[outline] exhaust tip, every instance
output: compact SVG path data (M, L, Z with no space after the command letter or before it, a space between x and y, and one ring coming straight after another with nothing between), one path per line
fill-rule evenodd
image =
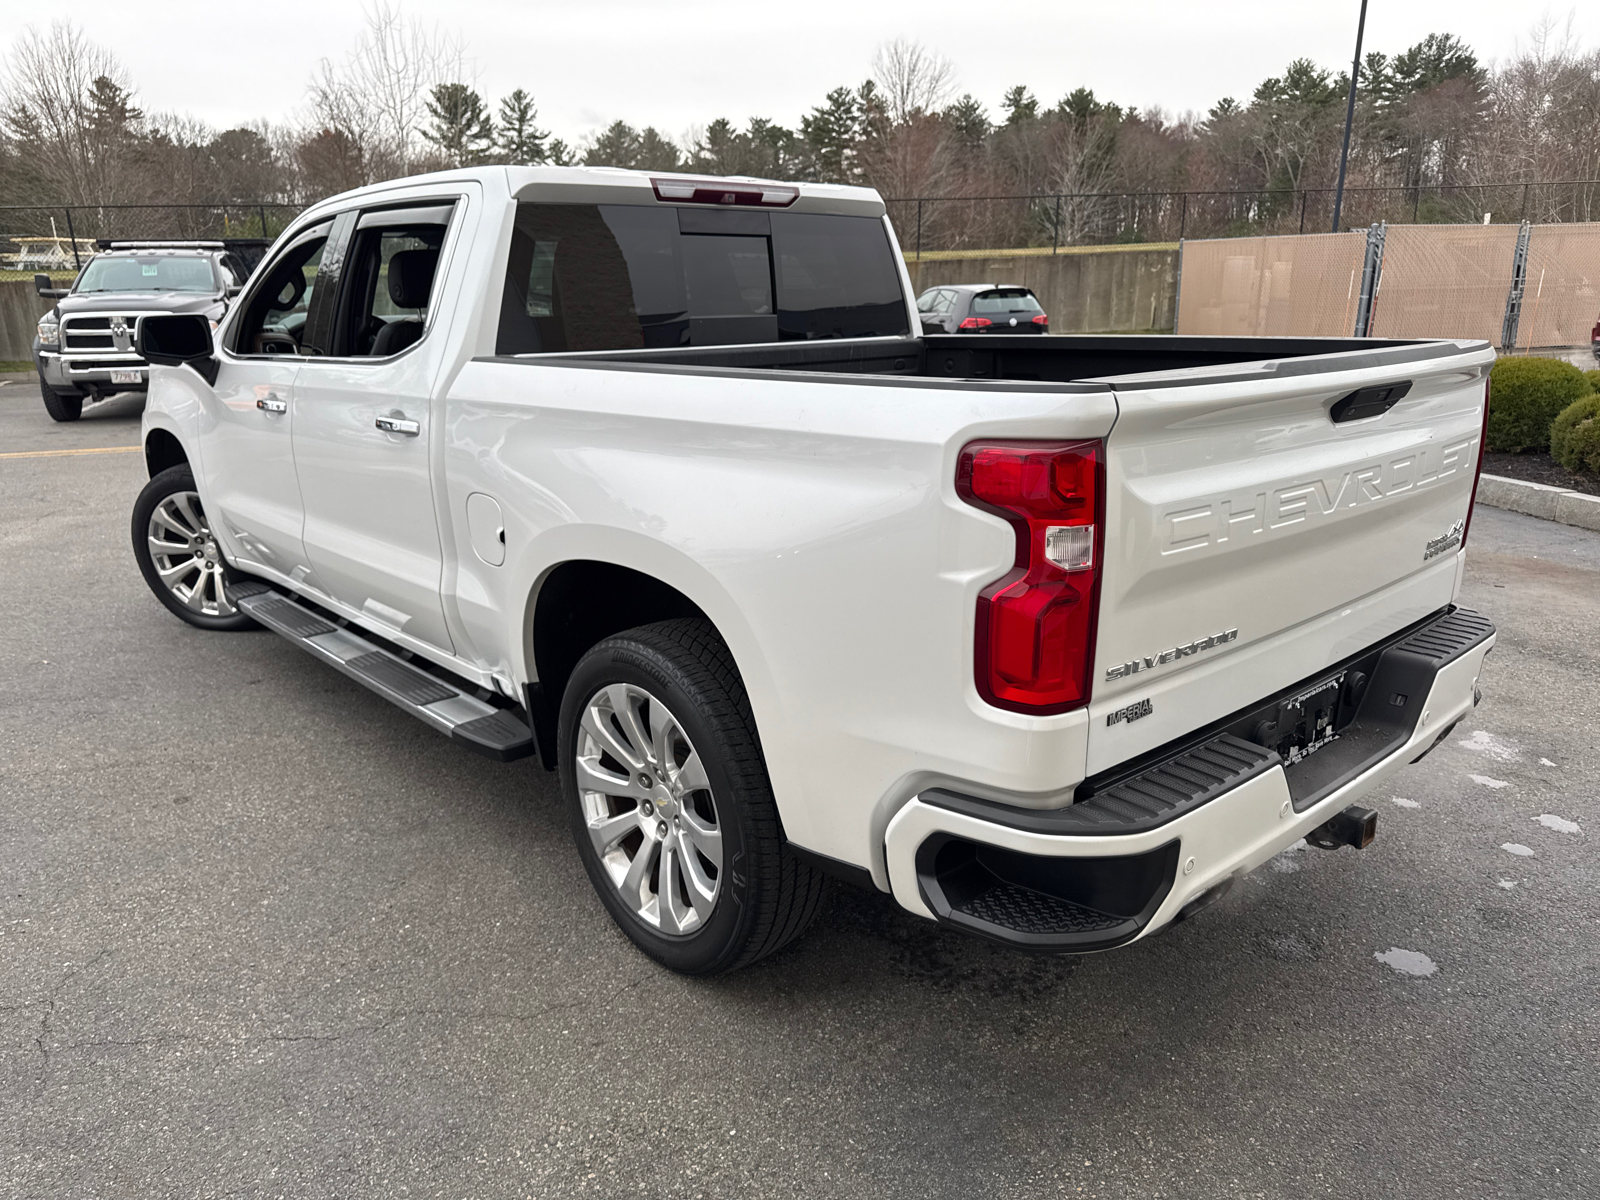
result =
M1351 846L1359 850L1364 849L1375 840L1377 816L1376 811L1352 805L1306 835L1306 842L1324 849L1336 849L1341 846Z

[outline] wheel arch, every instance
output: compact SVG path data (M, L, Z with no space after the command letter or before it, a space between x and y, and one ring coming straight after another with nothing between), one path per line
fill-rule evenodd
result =
M528 595L523 615L522 650L529 683L527 700L545 767L556 766L555 723L567 679L583 654L604 638L639 625L681 617L705 618L728 646L758 715L762 707L757 695L768 693L764 664L741 614L723 587L698 564L655 540L634 554L602 537L585 539L568 554L555 556L539 571Z
M150 429L144 441L144 453L149 477L153 478L162 471L181 465L192 465L179 438L167 429L158 426Z

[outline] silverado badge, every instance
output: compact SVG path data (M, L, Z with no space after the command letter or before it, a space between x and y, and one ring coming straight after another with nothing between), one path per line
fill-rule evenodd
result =
M1235 641L1238 636L1238 628L1232 628L1161 652L1156 655L1144 657L1109 667L1106 671L1106 680L1113 680L1128 677L1145 670L1222 645Z

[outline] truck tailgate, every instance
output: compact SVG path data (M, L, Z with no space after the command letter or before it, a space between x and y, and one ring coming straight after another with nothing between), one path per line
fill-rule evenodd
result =
M1243 371L1221 368L1117 380L1119 417L1107 444L1105 548L1088 750L1089 773L1117 765L1322 670L1452 602L1480 448L1487 370L1494 352L1480 345L1446 345L1364 355L1342 354ZM1335 421L1334 405L1360 390L1355 414ZM1384 412L1385 389L1397 385L1405 393Z

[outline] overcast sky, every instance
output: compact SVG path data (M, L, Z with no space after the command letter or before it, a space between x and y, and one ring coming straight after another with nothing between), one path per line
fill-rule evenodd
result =
M1021 81L1048 105L1079 85L1125 105L1203 111L1224 94L1246 99L1256 84L1300 55L1340 69L1350 60L1360 0L1314 3L1279 0L1122 0L1118 3L1047 0L947 3L942 0L807 0L785 3L713 0L401 0L404 12L465 40L472 82L491 100L520 85L535 95L542 125L572 143L619 117L676 136L718 117L764 116L791 126L831 88L864 80L876 45L904 35L953 61L959 91L970 91L995 113L1005 88ZM262 4L185 0L81 0L62 7L3 0L0 46L28 19L45 25L54 14L68 14L121 57L147 111L186 111L219 127L265 117L280 122L305 105L307 82L320 57L341 58L363 32L363 6L351 0L275 0ZM1487 60L1511 54L1543 11L1567 21L1583 46L1600 45L1600 4L1541 8L1496 0L1372 0L1364 47L1394 54L1433 31L1455 32Z

